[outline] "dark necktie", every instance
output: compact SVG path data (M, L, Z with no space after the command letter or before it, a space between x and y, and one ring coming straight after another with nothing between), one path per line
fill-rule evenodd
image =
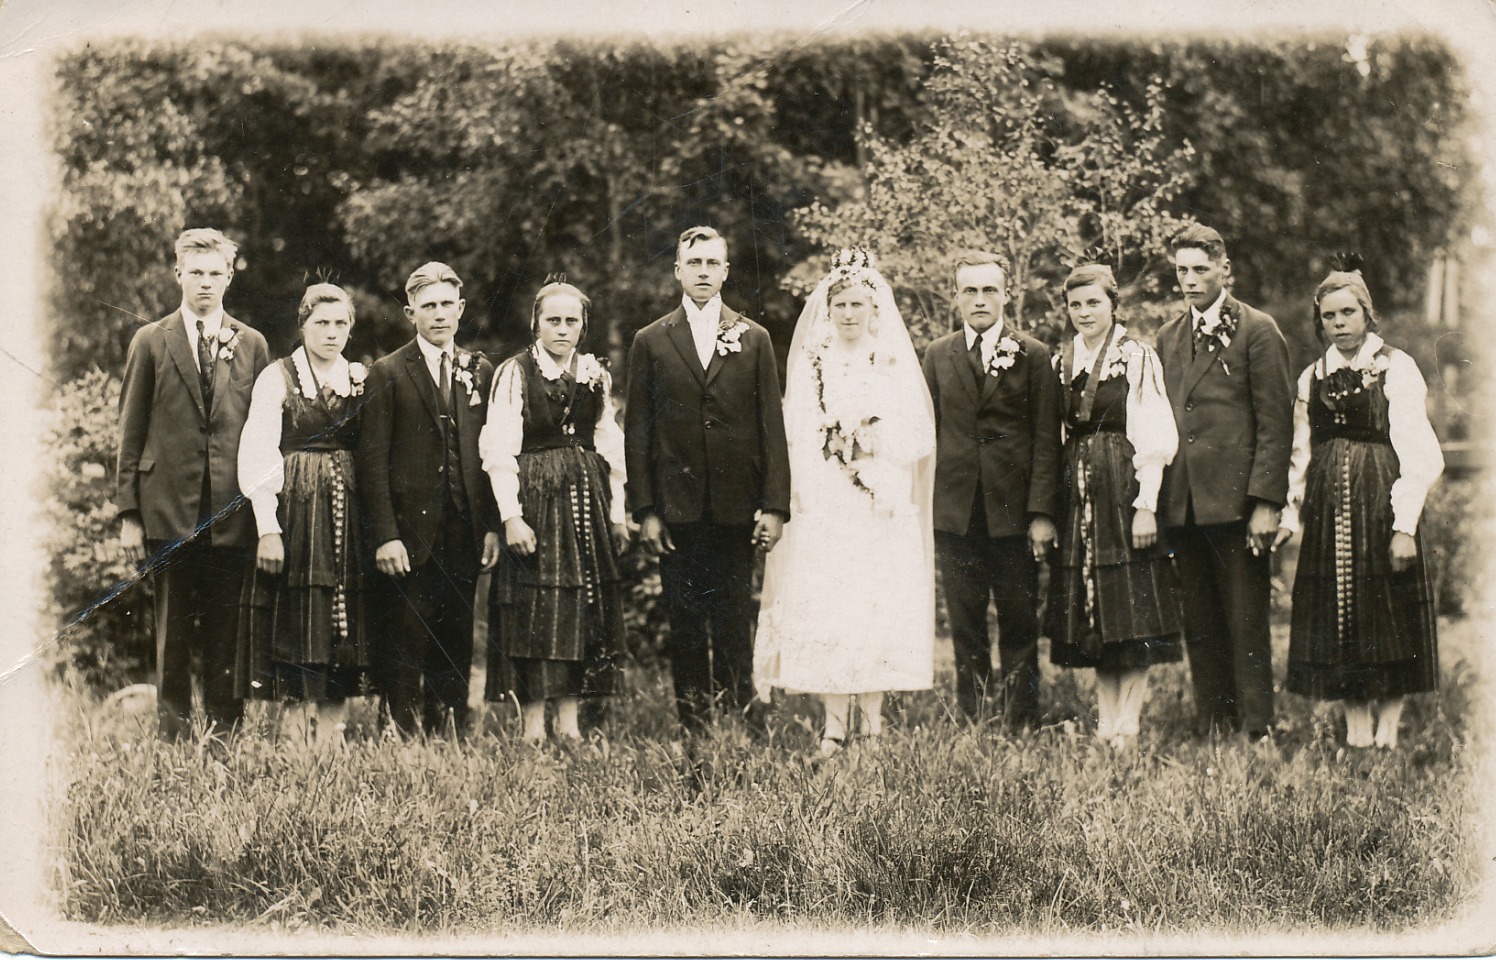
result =
M212 350L207 338L203 320L198 319L196 324L197 334L197 354L201 392L205 411L210 411L212 406L214 378L214 360Z
M444 416L451 413L451 375L449 355L443 350L440 358L438 392L440 403L440 408Z
M982 336L977 336L971 343L968 353L968 360L978 387L982 386L985 373L982 358Z

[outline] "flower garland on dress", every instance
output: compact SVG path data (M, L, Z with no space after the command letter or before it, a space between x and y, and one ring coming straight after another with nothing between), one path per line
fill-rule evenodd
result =
M593 354L577 352L575 380L578 385L591 389L601 387L605 379L605 368ZM540 363L541 346L537 343L530 348L537 369L546 381L556 381L566 372L561 364L553 361L548 367Z
M606 370L593 354L575 352L576 368L574 375L575 384L587 390L596 392L604 389L606 382ZM547 365L540 363L541 348L537 341L530 349L532 361L544 380L555 383L568 371L561 364L553 362ZM574 393L565 396L559 421L563 435L575 436L576 428L571 419L575 398ZM557 393L552 396L560 402L562 395Z
M1371 389L1382 379L1390 368L1390 359L1379 351L1369 359L1358 364L1352 363L1342 367L1324 377L1327 396L1331 403L1336 405L1348 398Z
M876 415L862 419L850 426L838 418L832 417L827 410L825 398L824 355L830 343L829 339L811 353L809 359L818 407L822 420L821 430L823 437L822 449L823 459L830 460L835 459L846 472L853 486L867 494L871 499L875 493L865 482L855 464L865 450L866 430L882 419ZM876 352L868 352L868 365L875 365L877 361Z
M1108 353L1108 357L1100 378L1103 381L1126 376L1132 358L1143 355L1144 351L1141 345L1132 339L1118 339Z

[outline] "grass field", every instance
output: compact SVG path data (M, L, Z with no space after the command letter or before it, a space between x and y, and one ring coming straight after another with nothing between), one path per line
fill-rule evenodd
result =
M1044 701L1052 724L1015 740L950 721L947 676L932 693L901 697L881 749L849 752L818 768L806 763L818 719L808 700L790 697L775 713L767 746L730 721L700 747L706 774L695 779L675 739L661 674L636 670L632 695L616 700L597 737L576 751L522 747L511 715L490 715L481 734L464 743L400 744L359 737L333 752L242 736L221 756L196 744L164 745L151 736L152 718L68 693L63 800L55 805L58 903L65 918L92 924L422 934L630 933L671 928L888 929L954 936L1394 931L1426 928L1468 907L1478 882L1470 730L1478 629L1446 623L1442 637L1444 688L1409 705L1400 752L1344 752L1338 715L1298 698L1282 696L1283 733L1272 747L1188 738L1192 715L1183 666L1158 669L1139 747L1121 756L1088 736L1089 676L1045 670ZM372 724L372 707L358 704L353 718Z

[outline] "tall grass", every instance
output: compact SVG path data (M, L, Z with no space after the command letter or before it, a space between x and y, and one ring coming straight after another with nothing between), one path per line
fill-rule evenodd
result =
M1400 752L1345 753L1336 716L1297 698L1283 697L1284 732L1273 747L1193 739L1184 668L1158 669L1141 745L1121 755L1087 736L1088 681L1047 674L1048 727L1016 740L955 724L941 692L902 697L881 748L853 750L822 766L807 764L817 717L804 698L789 698L774 715L767 745L729 721L698 746L692 763L674 741L662 676L639 674L633 695L617 702L593 742L574 751L522 748L507 717L491 717L485 732L462 743L401 744L358 736L339 752L240 736L226 751L155 741L145 720L76 696L60 819L59 895L67 918L99 923L223 923L346 931L621 932L747 922L803 927L886 925L955 934L1410 929L1453 915L1474 889L1477 865L1469 837L1471 756L1466 728L1474 677L1465 660L1447 653L1444 688L1409 707ZM373 720L366 704L354 719Z

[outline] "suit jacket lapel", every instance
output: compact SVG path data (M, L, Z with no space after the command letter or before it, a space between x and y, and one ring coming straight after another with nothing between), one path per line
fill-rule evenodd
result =
M229 368L238 356L242 343L235 342L234 359L222 360L220 348L215 344L212 354L214 358L214 400L218 400L220 387L229 383L227 378ZM225 314L222 320L223 327L231 330L237 333L241 333L241 326L238 321Z
M705 383L710 384L732 353L724 353L716 349L715 344L705 374ZM722 323L731 324L735 323L741 319L740 315L723 304L720 315Z
M470 351L459 350L457 352L459 357L465 355L470 357L468 369L472 378L473 392L469 391L456 377L457 368L454 364L453 381L453 417L460 438L473 426L471 402L479 386L479 355Z
M686 319L684 307L678 307L670 316L667 324L668 336L681 356L684 363L696 378L699 384L704 384L706 372L701 365L690 326Z
M1216 362L1220 354L1224 352L1224 348L1207 349L1203 342L1199 349L1195 351L1184 380L1182 390L1183 398L1188 398L1192 391L1212 365ZM1193 315L1187 310L1181 327L1183 332L1183 350L1189 350L1193 335ZM1227 310L1228 297L1222 304L1222 311Z
M179 373L185 381L199 413L206 423L207 415L204 405L199 376L191 345L188 340L183 316L178 310L168 318L165 324L166 336L169 352Z
M435 384L426 365L424 356L417 343L413 341L408 345L407 366L407 373L417 392L421 397L434 421L440 426L440 411Z
M1015 356L1014 365L994 375L991 371L984 368L979 402L979 406L984 404L991 399L1001 378L1012 373L1017 366L1019 358ZM1000 342L1003 337L998 337ZM993 351L997 349L996 344Z
M960 383L969 401L975 404L979 401L978 389L972 378L972 372L966 357L966 350L963 338L958 336L952 340L946 352L946 363L949 368L951 377Z

